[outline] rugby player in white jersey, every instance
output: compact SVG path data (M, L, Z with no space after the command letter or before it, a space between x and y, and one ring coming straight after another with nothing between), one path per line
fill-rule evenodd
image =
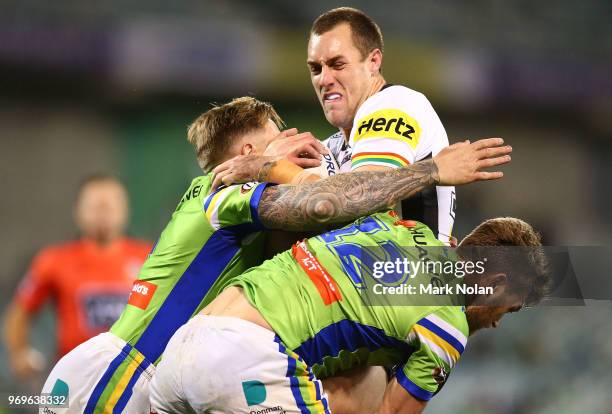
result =
M312 26L308 45L307 60L313 86L327 120L340 130L324 142L338 163L340 172L383 170L398 168L433 157L449 144L443 125L426 97L421 93L400 85L389 85L382 75L383 39L379 27L369 16L357 9L342 7L324 13L316 19ZM423 222L435 232L439 240L446 244L451 242L455 211L455 192L452 186L429 188L403 201L396 207L403 217ZM351 372L325 382L325 388L336 397L333 409L337 412L356 412L357 407L364 410L369 403L377 406L376 395L382 396L381 392L372 392L374 388L380 389L381 369L370 369ZM232 159L216 168L217 184L240 181L240 175L265 181L299 184L304 178L304 173L287 163L271 162L260 170L257 161L249 172L246 158ZM344 406L344 402L354 402Z
M394 169L433 157L449 144L445 130L432 106L423 94L403 86L388 84L382 75L383 39L379 27L369 16L357 9L342 7L327 11L316 19L311 29L308 46L307 61L312 83L327 120L340 130L324 141L337 162L340 172ZM439 240L449 245L455 216L455 192L452 186L438 186L424 191L402 202L397 208L404 217L421 221L436 232ZM262 160L251 163L246 158L237 158L220 165L215 170L218 176L215 184L247 181L246 177L297 184L306 176L301 170L286 163L274 166L272 175L265 168L262 174L257 174Z
M340 130L323 142L338 161L340 172L394 169L433 157L449 144L444 127L425 95L404 86L389 84L382 75L384 41L380 28L367 14L354 8L342 7L323 12L312 24L307 51L307 62L313 87L328 122ZM402 201L396 208L403 217L420 221L428 225L442 243L451 244L456 205L454 187L430 187L411 198ZM378 399L377 384L380 384L380 371L369 369L350 373L344 377L332 378L325 382L325 387L336 396L336 411L357 412Z
M448 139L444 128L432 106L423 94L403 86L388 84L382 75L383 53L383 37L377 24L362 11L345 6L325 12L315 20L311 29L307 54L307 62L313 86L328 122L340 130L325 141L338 162L341 172L398 168L436 155L440 150L448 145ZM400 212L404 217L424 222L437 234L439 241L449 244L455 215L455 187L436 187L423 192L401 203Z

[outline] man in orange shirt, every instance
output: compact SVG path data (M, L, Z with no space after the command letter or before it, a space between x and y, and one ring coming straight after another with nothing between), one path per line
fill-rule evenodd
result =
M51 299L55 305L58 317L57 348L59 358L84 341L108 329L121 313L127 301L135 277L151 249L149 243L123 237L128 215L128 202L125 188L117 179L109 175L95 175L84 180L80 187L75 210L75 218L82 235L79 239L43 249L34 259L28 272L18 288L13 301L8 310L4 325L6 345L12 370L18 378L25 379L41 369L44 363L41 354L30 346L28 339L32 317L47 300Z

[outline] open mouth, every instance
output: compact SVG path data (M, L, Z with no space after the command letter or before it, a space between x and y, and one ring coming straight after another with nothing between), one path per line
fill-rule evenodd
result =
M342 97L343 96L339 93L335 92L331 92L329 93L325 93L323 96L323 101L331 103L339 101Z

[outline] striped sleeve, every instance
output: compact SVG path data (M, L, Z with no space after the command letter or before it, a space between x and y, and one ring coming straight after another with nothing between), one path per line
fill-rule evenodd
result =
M228 187L222 187L208 196L204 201L204 212L207 219L215 230L232 226L247 224L251 224L256 228L253 230L263 230L265 226L259 221L258 210L258 205L265 189L270 183L262 183L253 182L249 183L232 185Z
M463 313L457 309L452 307L442 308L418 321L412 328L407 339L416 351L410 357L402 369L397 371L397 381L412 395L422 400L430 400L446 381L448 376L459 360L466 346L468 331L467 322Z

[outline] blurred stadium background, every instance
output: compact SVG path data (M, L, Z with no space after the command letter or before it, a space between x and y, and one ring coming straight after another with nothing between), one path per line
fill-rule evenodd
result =
M479 184L459 189L455 235L460 238L483 218L502 215L520 216L539 227L547 245L612 245L612 139L612 3L604 0L574 1L404 1L336 3L318 0L297 3L277 0L255 2L218 0L98 2L24 0L0 2L0 173L3 197L0 206L0 289L4 292L0 305L3 310L34 252L47 244L74 237L71 208L79 178L96 171L114 171L127 182L132 204L131 235L155 240L191 178L200 173L185 136L187 124L212 103L248 93L273 102L289 126L311 131L322 139L334 131L325 120L313 93L305 63L307 35L310 24L319 13L342 4L362 8L381 25L386 43L383 72L388 82L400 83L427 94L453 140L502 135L514 148L513 162L503 182ZM543 307L507 317L500 330L477 335L444 390L431 404L428 413L612 413L612 303L602 300L583 307ZM48 311L37 322L34 343L53 359L54 319ZM0 393L27 391L27 385L14 383L2 349L0 357Z

